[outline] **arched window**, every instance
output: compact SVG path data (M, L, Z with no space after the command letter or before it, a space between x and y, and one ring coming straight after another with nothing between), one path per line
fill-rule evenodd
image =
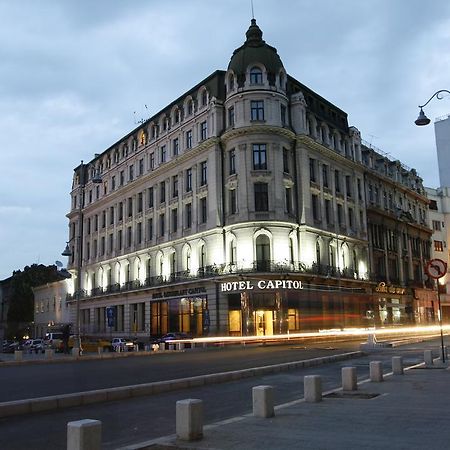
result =
M334 268L335 266L335 250L333 246L331 244L329 247L329 265Z
M321 263L321 253L320 242L318 241L316 241L316 262L319 266Z
M206 249L205 244L202 244L199 250L199 267L203 270L206 264Z
M358 262L356 250L353 250L353 268L356 275L356 276L360 275L358 273Z
M236 239L232 239L230 243L230 264L232 265L236 264L237 260L237 252Z
M229 84L229 89L230 91L234 90L234 76L235 75L231 74L229 76L229 81L228 86Z
M187 114L190 115L193 113L193 101L191 100L189 100L187 104Z
M186 250L185 259L185 265L186 271L190 272L191 264L191 250L189 248Z
M250 84L263 84L262 71L259 67L254 66L256 67L252 67L250 71Z
M270 250L270 240L268 236L262 234L256 238L256 262L257 270L262 271L268 271L270 268L270 257L271 259Z
M207 91L205 88L202 93L201 100L202 106L206 106L207 105L208 95Z
M149 258L146 263L146 276L147 280L150 278L151 274L151 258Z
M292 237L290 237L289 240L289 252L290 264L293 265L294 265L294 241Z
M173 252L170 257L170 269L171 275L173 275L175 274L177 270L176 263L176 252Z

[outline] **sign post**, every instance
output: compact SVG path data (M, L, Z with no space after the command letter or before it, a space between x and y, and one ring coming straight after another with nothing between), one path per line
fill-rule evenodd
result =
M435 279L438 299L438 307L439 321L441 341L441 354L442 362L445 363L446 361L445 354L445 350L443 337L442 318L442 312L440 296L439 283L439 279L446 275L447 269L447 263L440 259L433 259L427 262L426 268L426 272L431 278Z

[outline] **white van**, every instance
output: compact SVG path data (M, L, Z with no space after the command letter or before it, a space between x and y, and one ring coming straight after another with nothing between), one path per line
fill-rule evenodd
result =
M63 337L63 333L59 332L50 332L45 334L44 343L45 348L50 348L56 350L54 351L59 351L62 347Z

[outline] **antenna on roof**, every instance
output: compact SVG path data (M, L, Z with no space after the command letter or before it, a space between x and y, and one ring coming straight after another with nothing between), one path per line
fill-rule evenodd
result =
M251 0L251 5L252 15L252 19L255 19L254 14L254 9L253 0Z

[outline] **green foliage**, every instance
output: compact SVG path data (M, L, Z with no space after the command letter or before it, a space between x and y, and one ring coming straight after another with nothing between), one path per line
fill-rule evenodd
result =
M11 289L10 304L7 317L8 331L7 333L9 337L17 336L22 329L26 328L27 325L33 321L34 313L34 297L32 288L46 283L50 283L60 279L57 269L55 265L46 266L41 264L34 264L30 266L26 266L23 270L14 271L11 281Z

